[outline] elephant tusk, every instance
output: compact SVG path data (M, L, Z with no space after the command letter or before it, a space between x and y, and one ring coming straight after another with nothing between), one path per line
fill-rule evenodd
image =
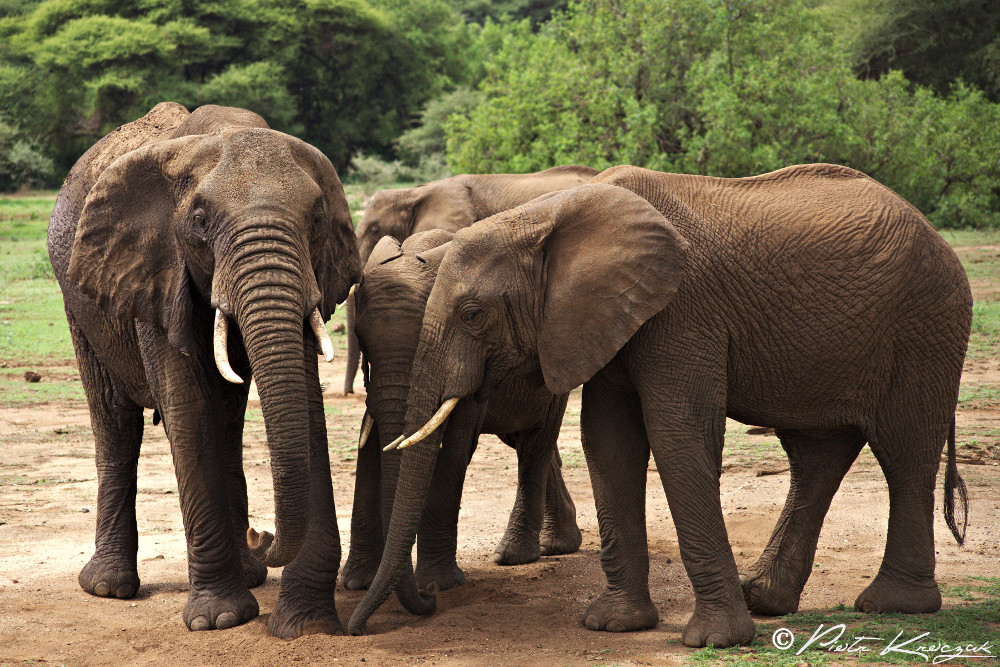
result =
M349 290L348 299L352 297L354 294L358 286L358 283L354 283Z
M374 420L370 414L366 410L363 421L358 446L359 450L364 447L369 437L374 424Z
M228 357L228 326L226 317L218 307L216 311L214 331L214 354L216 365L223 378L232 383L237 384L243 384L244 380L231 368Z
M405 438L405 435L401 435L388 445L382 449L384 451L389 451L396 448Z
M311 314L309 320L311 327L319 342L324 356L327 362L331 362L334 357L334 351L333 346L328 334L320 312L317 307Z
M403 449L419 442L435 431L448 417L459 401L460 397L454 397L444 402L435 414L422 428L398 445L398 449Z

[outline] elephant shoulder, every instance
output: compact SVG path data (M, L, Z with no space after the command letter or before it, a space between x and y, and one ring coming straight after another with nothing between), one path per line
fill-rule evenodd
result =
M573 165L563 165L552 167L537 173L540 175L553 175L557 176L564 175L572 176L574 175L579 176L588 180L602 172L598 169L584 165L571 164Z
M211 104L199 107L180 123L172 133L170 138L177 138L187 136L213 133L229 129L248 129L253 128L270 129L266 121L256 113L242 108L220 106Z

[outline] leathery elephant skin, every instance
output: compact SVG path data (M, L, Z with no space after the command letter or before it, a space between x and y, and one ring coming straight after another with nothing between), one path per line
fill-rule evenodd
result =
M685 645L727 646L751 642L756 629L746 606L779 614L794 608L811 567L821 522L842 477L866 442L887 478L890 501L887 541L881 569L855 601L859 611L934 612L941 600L934 576L933 493L942 448L949 445L945 483L946 519L960 542L965 532L954 521L954 490L964 488L955 466L954 413L971 320L969 282L955 254L917 210L868 176L837 165L793 166L755 178L729 179L666 174L623 165L604 172L587 185L546 196L461 230L447 247L422 254L429 263L444 254L427 304L411 377L405 428L397 494L379 573L347 626L350 633L361 633L407 563L428 478L442 434L432 428L458 399L486 392L502 377L537 377L555 395L583 383L581 431L597 507L607 588L583 611L582 621L590 630L638 630L655 626L659 618L649 596L644 500L647 462L653 454L669 504L684 564L695 591L695 609L682 634ZM768 547L750 572L737 573L721 510L718 486L726 416L748 424L773 427L791 461L791 490Z
M327 158L308 143L269 129L263 119L249 111L209 105L190 113L179 104L161 103L143 117L108 134L80 158L61 189L49 227L49 255L59 283L92 420L98 476L95 552L78 577L88 593L103 597L132 598L140 586L137 567L136 474L143 429L143 408L154 408L154 424L162 420L171 447L187 544L190 595L182 617L191 630L223 629L244 623L258 615L258 603L248 589L265 581L267 566L284 566L280 595L268 623L270 633L288 638L311 632L342 633L333 599L340 557L316 354L321 343L328 357L332 352L324 323L360 276L361 267L347 203L338 176ZM259 534L248 526L246 483L242 467L242 430L251 376L258 385L274 477L275 532Z
M416 583L421 590L444 590L465 582L465 575L456 562L458 517L466 469L481 433L495 433L518 453L517 493L506 531L492 557L501 566L533 562L542 556L572 553L579 548L582 536L576 522L575 507L564 482L556 446L567 398L516 378L500 385L483 404L472 397L456 409L445 428L442 450L437 462L418 533ZM380 443L388 444L403 432L408 378L419 337L425 303L436 276L437 265L417 260L416 254L451 241L453 233L437 230L412 235L401 244L392 237L383 237L370 257L361 282L355 290L356 325L366 370L367 409L360 441L351 525L351 550L341 574L346 589L366 589L373 579L382 556L383 534L396 490L399 452L383 452Z
M375 246L383 237L390 236L401 242L412 234L438 229L454 232L482 219L524 203L543 194L575 187L588 181L600 172L594 168L578 165L567 165L527 174L463 174L413 187L380 191L373 196L367 206L357 228L358 243L362 262L366 262ZM344 389L345 394L353 393L353 385L360 359L354 328L354 299L347 299L348 358Z

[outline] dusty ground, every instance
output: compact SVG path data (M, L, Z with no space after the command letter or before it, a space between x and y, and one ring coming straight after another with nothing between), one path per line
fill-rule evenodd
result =
M286 643L267 636L264 625L278 593L278 571L256 593L262 615L243 627L210 633L188 633L180 617L187 597L185 550L174 476L162 428L152 426L150 412L139 470L138 516L141 590L134 600L119 601L88 596L76 583L77 573L92 553L96 480L88 412L85 403L61 403L0 410L0 664L157 664L270 665L298 661L328 664L380 664L408 661L436 664L576 664L586 662L680 664L693 654L679 644L680 630L693 609L693 595L679 557L676 537L656 470L650 464L647 509L650 539L652 596L663 621L652 631L622 634L589 632L580 625L579 615L604 583L597 556L599 545L595 511L579 441L579 392L573 393L559 446L566 462L565 477L577 506L584 542L580 553L502 569L489 558L513 503L516 466L513 452L491 437L484 437L469 472L460 525L459 559L469 583L438 595L438 612L427 618L410 617L392 598L368 623L371 634L361 638L314 636ZM801 610L825 609L840 602L850 605L877 570L884 545L888 504L884 477L866 448L835 498L820 540L815 568L802 597ZM939 489L936 512L939 581L945 585L961 582L971 575L1000 576L1000 470L997 466L1000 412L989 400L964 406L958 417L960 431L977 433L977 446L963 449L961 471L969 488L971 511L966 546L957 547L943 522ZM765 544L789 486L785 460L773 435L751 435L743 425L731 422L722 481L722 504L738 566L752 564ZM354 450L363 409L363 395L339 396L344 362L322 366L330 431L334 490L346 560L354 479ZM271 485L260 410L250 409L245 452L252 526L273 527ZM1000 361L982 359L967 364L965 384L1000 387ZM74 368L37 368L45 382L80 382ZM345 622L363 593L339 590L337 605ZM769 642L763 631L756 641Z

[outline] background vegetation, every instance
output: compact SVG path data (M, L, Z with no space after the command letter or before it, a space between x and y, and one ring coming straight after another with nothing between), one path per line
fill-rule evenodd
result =
M58 184L77 157L100 136L167 99L193 108L206 102L241 106L260 112L275 128L297 135L321 148L341 171L350 170L370 188L398 180L422 181L462 172L528 171L576 161L601 168L620 163L719 176L745 176L800 162L829 161L856 167L894 188L941 227L1000 227L1000 2L975 0L483 0L0 0L0 189Z

